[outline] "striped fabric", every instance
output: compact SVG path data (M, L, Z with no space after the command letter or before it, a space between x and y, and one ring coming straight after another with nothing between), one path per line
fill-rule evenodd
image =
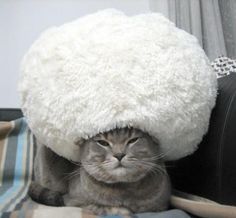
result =
M0 122L0 210L2 214L21 208L25 200L26 200L27 190L32 177L33 168L34 144L34 138L26 123L23 118L10 122Z
M29 199L27 195L27 191L30 183L33 177L33 163L36 147L36 140L28 127L24 118L9 122L0 122L0 218L67 218L97 218L97 216L84 211L80 208L72 207L50 207L38 204ZM189 216L185 213L179 210L170 210L170 211L159 213L153 213L137 214L137 218L166 218L171 217L188 218ZM110 218L116 218L119 216L106 216Z

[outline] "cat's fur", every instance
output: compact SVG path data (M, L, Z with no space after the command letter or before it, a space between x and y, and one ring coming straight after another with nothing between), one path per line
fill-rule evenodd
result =
M80 144L80 163L72 163L65 159L57 155L48 148L42 145L38 149L35 162L35 174L36 182L32 183L29 190L29 194L34 200L48 205L59 206L77 206L85 208L99 215L108 214L118 214L127 215L133 213L156 211L161 211L168 208L171 190L168 176L162 159L163 155L159 151L159 145L147 134L137 129L131 128L125 128L121 129L116 129L96 136L81 143Z

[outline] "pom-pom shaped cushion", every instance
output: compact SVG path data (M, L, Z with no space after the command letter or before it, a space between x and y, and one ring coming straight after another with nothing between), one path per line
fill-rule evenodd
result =
M131 126L147 132L158 140L165 158L171 160L183 157L193 152L207 130L211 111L215 103L217 82L216 77L204 52L197 42L196 38L182 30L176 28L174 24L161 15L156 13L144 14L129 17L121 12L114 10L104 10L81 18L73 22L46 30L31 47L23 59L19 87L23 112L31 129L39 141L67 159L78 161L79 155L79 146L74 143L81 138L86 139L100 133L119 127Z

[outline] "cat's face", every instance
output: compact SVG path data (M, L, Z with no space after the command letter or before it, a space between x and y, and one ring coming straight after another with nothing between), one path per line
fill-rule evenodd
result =
M150 136L137 129L131 128L123 128L121 129L116 129L106 133L98 135L86 141L82 146L81 160L82 166L90 175L100 181L108 183L127 182L133 182L137 181L141 179L150 171L154 172L160 168L162 163L160 157L158 144L154 142ZM160 163L158 168L158 162Z

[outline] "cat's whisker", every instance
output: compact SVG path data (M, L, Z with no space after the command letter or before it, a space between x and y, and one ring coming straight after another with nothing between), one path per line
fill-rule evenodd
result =
M70 180L74 177L80 175L80 171L78 170L76 170L70 173L67 173L67 175L63 177L63 180Z
M106 160L101 163L109 163L113 161L107 160Z
M174 148L170 148L172 149L168 149L167 152L163 153L162 154L162 158L166 157L169 153L174 151L176 149Z
M155 160L161 159L168 155L168 154L174 150L174 148L170 148L172 149L168 149L165 153L155 153L157 154L154 153L152 157L149 158L153 159L157 159Z
M112 162L113 161L105 161L101 163L103 164L101 165L105 166L109 166Z
M163 174L167 175L167 171L165 169L160 167L155 167L157 168L154 167L153 169L158 171L159 172L163 173Z
M173 168L177 166L171 165L165 165L166 168Z
M139 163L142 163L142 165L140 165L150 171L157 172L157 170L160 174L160 172L166 174L167 174L167 173L165 169L165 167L161 166L160 166L155 163L148 162L143 160L139 160Z
M110 179L110 175L105 174L107 175L103 174L105 173L100 173L101 171L101 169L99 168L100 167L93 164L84 164L80 167L82 167L87 166L85 165L90 166L90 174L93 175L99 174L100 179L105 180L106 180Z
M129 157L128 160L133 161L138 161L138 159L133 157Z
M100 179L104 181L111 179L111 175L107 174L104 174L98 166L95 166L91 164L90 167L90 174L96 177L98 177L95 175L99 175Z
M163 174L166 174L166 171L162 168L155 167L149 168L150 167L147 168L149 172L151 172L155 174L161 174L159 173Z

